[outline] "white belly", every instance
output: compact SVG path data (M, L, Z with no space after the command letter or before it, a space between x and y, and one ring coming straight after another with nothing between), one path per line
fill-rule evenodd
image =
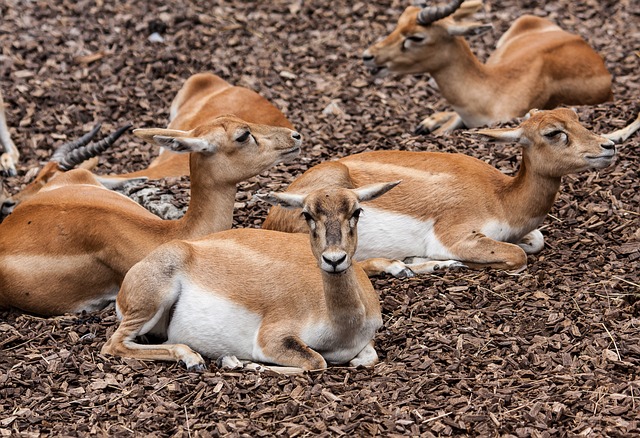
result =
M236 356L240 359L264 360L257 344L257 336L261 322L261 317L232 301L208 292L195 285L186 282L174 311L168 330L168 338L167 343L184 343L205 356L213 358L230 355Z
M410 216L375 208L366 204L363 208L363 213L358 224L358 246L355 256L356 260L364 260L370 258L381 257L401 260L407 257L421 257L439 260L451 259L455 257L444 247L435 234L432 220L423 221Z

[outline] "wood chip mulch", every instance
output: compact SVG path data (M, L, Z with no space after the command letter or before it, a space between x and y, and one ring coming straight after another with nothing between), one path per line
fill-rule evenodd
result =
M529 257L529 269L515 276L499 270L460 270L402 280L385 277L372 279L383 304L384 326L375 339L382 362L370 369L335 368L293 376L245 371L223 372L212 361L206 373L188 373L180 365L104 357L98 351L117 325L114 310L44 319L15 312L0 312L0 436L386 436L627 437L640 435L640 178L639 135L620 146L618 159L610 168L564 177L561 192L542 229L547 245L539 255ZM411 135L418 120L448 105L428 83L429 76L371 79L359 59L364 48L390 31L408 1L298 1L242 2L61 0L57 2L6 0L0 3L0 79L13 139L23 153L18 176L4 181L16 193L46 161L57 144L86 132L95 121L103 121L106 131L131 120L137 127L166 126L169 104L184 80L193 73L210 70L237 84L254 88L282 108L306 139L302 158L241 184L234 226L259 228L268 210L252 199L253 193L284 189L295 176L321 161L365 150L388 149L458 151L478 157L511 174L518 168L518 148L485 143L472 134L461 132L442 139ZM622 127L638 113L640 12L637 2L604 0L542 2L509 0L489 3L479 19L493 22L495 30L469 41L483 60L510 23L523 12L545 16L585 38L602 54L614 78L614 102L577 109L584 124L601 133ZM99 163L98 173L114 173L143 168L158 151L127 134ZM129 191L151 193L148 203L170 203L173 209L154 212L179 215L188 201L188 178L146 184ZM154 31L164 42L148 41Z

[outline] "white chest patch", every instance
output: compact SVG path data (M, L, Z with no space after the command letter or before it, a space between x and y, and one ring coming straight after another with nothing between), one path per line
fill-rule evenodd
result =
M407 257L417 257L432 258L438 260L444 260L454 258L452 254L444 247L435 234L432 220L423 221L409 216L365 205L358 226L358 246L355 256L356 260L364 260L369 258L380 257L402 260Z
M167 343L181 343L186 344L203 355L209 357L215 358L232 355L242 359L259 360L263 359L256 340L261 321L261 317L238 304L226 298L207 291L198 286L191 283L185 282L182 286L182 290L168 329L168 338Z

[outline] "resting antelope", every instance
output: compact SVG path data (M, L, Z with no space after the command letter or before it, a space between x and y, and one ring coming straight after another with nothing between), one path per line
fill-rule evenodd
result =
M546 111L531 111L531 116L516 128L486 129L478 132L499 141L519 143L524 153L516 177L507 176L485 162L466 155L434 152L380 151L357 154L336 161L323 163L310 169L292 183L288 190L295 193L305 193L323 186L352 188L382 180L403 180L402 184L388 194L364 208L359 227L360 235L356 260L378 257L403 260L414 258L408 267L418 274L440 260L456 260L472 267L493 267L514 270L526 267L527 255L538 252L543 248L543 237L538 228L551 208L559 190L562 176L571 173L604 168L614 160L615 148L612 141L590 132L579 123L576 113L568 108ZM304 223L299 214L274 207L263 224L263 228L291 232L304 232Z
M19 157L19 152L11 139L7 125L3 97L0 91L0 172L10 176L14 176L17 174L16 167Z
M78 165L82 168L92 168L95 163L90 160L97 156L113 145L118 138L129 129L130 125L123 126L107 137L97 142L91 142L102 127L99 123L88 133L76 140L59 146L53 154L48 162L38 173L35 179L15 195L11 196L5 190L0 200L0 223L21 203L28 200L36 194L48 183L54 178ZM97 180L106 187L112 189L117 188L127 183L145 178L101 177L96 176Z
M102 308L115 298L121 282L129 268L161 244L176 238L188 239L231 228L237 183L269 169L276 163L294 158L300 151L301 135L287 128L251 124L232 116L223 116L212 120L205 118L192 130L151 128L134 130L136 135L179 153L190 153L191 201L185 216L177 221L163 221L127 197L107 189L87 170L76 169L58 176L28 201L23 202L0 226L0 307L13 307L37 314L50 315Z
M368 185L354 190L338 188L317 190L307 195L270 193L265 200L290 208L301 208L310 232L309 236L254 229L236 229L217 233L196 241L174 241L160 247L133 267L126 276L117 299L117 309L122 318L122 323L102 349L102 353L144 359L183 361L189 369L205 369L201 354L214 358L233 357L232 363L238 363L238 359L263 362L306 370L325 368L327 364L372 365L378 361L372 340L382 321L378 296L363 269L352 261L357 242L357 225L361 202L376 198L395 186L398 182ZM150 333L168 340L162 345L144 345L136 342L136 337Z
M612 99L611 77L601 57L580 37L564 31L547 19L528 15L518 18L498 42L495 50L484 65L473 55L467 43L461 36L476 34L492 27L476 22L461 21L455 16L456 10L466 3L461 0L452 0L445 6L409 7L403 12L394 31L383 40L371 46L363 54L364 63L375 75L390 72L398 74L430 73L443 96L451 105L455 111L437 113L423 120L415 132L440 134L464 127L479 127L510 120L524 115L532 108L550 109L562 104L572 105L600 103Z
M192 130L204 121L223 115L232 114L249 123L283 127L293 129L292 125L281 111L264 98L252 90L238 86L233 86L218 76L210 73L200 73L192 76L187 80L171 104L169 129ZM163 148L159 156L145 169L139 171L121 175L123 177L146 177L150 179L157 179L167 177L177 177L189 174L189 161L187 156Z

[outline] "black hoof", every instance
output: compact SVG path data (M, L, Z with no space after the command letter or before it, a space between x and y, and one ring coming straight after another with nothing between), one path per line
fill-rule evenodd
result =
M396 276L396 278L410 278L415 277L415 273L410 269L408 268L404 268L403 270L399 272Z
M420 124L415 128L414 133L414 134L419 135L426 135L430 134L431 131L425 127L421 124Z
M187 368L187 371L190 372L198 372L198 373L206 371L206 368L204 364L200 363Z

